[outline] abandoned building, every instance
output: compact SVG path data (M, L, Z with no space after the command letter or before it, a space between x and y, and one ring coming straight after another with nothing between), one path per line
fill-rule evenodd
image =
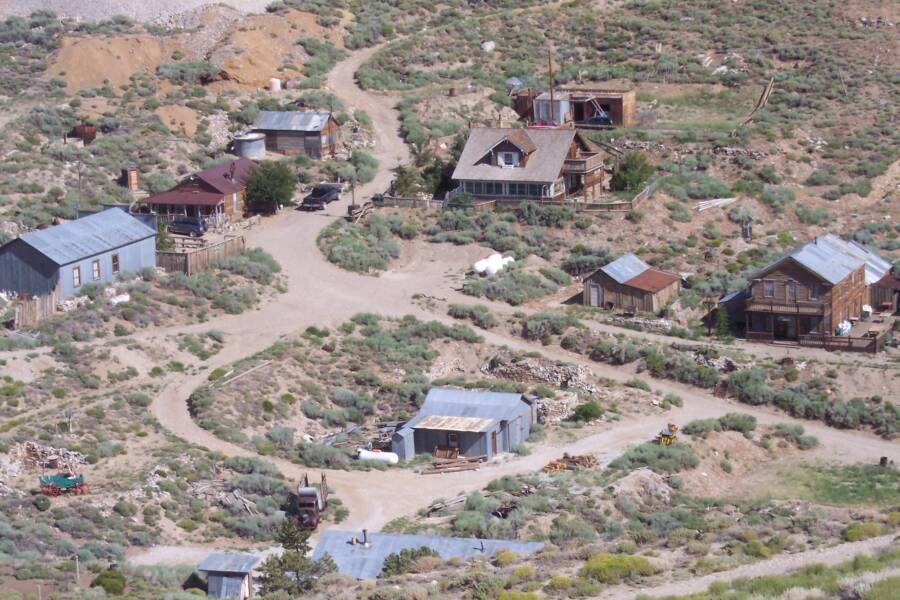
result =
M857 242L844 240L832 234L825 234L799 246L754 274L750 282L749 295L746 299L746 330L748 339L769 341L776 340L797 340L806 335L833 335L841 322L854 323L863 316L863 307L870 304L870 287L881 281L891 271L889 263Z
M870 286L870 305L876 310L895 314L900 312L900 275L893 270L886 272L883 277Z
M515 393L501 393L448 388L432 388L428 393L424 402L418 413L394 433L392 439L392 450L403 460L408 460L420 453L432 453L442 450L461 456L486 456L488 460L499 453L511 451L525 441L537 419L536 404L531 398Z
M340 126L332 114L327 112L297 111L262 111L258 119L251 128L251 132L265 134L265 146L267 150L289 155L304 154L315 160L334 156L337 151Z
M636 98L634 90L606 90L594 89L562 88L538 94L533 89L522 89L512 92L514 107L518 115L525 120L536 125L549 126L573 125L580 128L630 127L636 123Z
M550 129L473 128L452 176L458 187L449 194L450 199L464 192L476 199L513 203L529 200L560 202L579 199L587 201L601 194L604 174L604 151L571 128Z
M45 229L26 233L0 247L0 291L35 297L55 294L58 300L68 299L78 294L86 284L105 284L115 280L120 274L128 272L135 273L144 268L156 266L156 229L118 207L109 209Z
M628 253L604 266L584 279L583 304L610 309L621 309L633 312L646 312L659 313L670 301L679 295L681 279L678 275L652 267L633 254Z
M211 598L224 598L242 600L253 596L253 590L251 580L251 574L254 566L258 560L257 556L246 554L218 553L211 553L201 563L196 570L207 574L207 596Z
M211 226L218 226L241 219L245 213L246 193L246 179L255 162L245 158L237 158L187 176L173 188L167 191L147 197L140 202L143 208L167 220L183 216L202 218Z
M385 559L391 554L398 554L402 551L426 547L436 552L441 559L446 561L454 558L465 561L478 557L490 558L504 550L520 556L527 556L539 551L543 547L543 543L488 539L461 538L425 535L358 532L329 530L322 532L312 555L312 560L318 560L327 555L331 557L340 574L359 580L375 580L383 570Z

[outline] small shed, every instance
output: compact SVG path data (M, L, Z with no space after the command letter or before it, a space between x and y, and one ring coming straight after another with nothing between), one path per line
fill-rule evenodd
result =
M584 280L583 303L589 306L657 313L665 307L669 300L679 293L681 280L679 275L652 267L632 253L628 253L597 270Z
M897 273L892 270L884 274L881 279L871 284L870 289L870 304L875 311L887 311L891 313L897 313L900 309L900 273Z
M146 267L154 268L156 264L156 229L118 207L109 209L45 229L26 233L0 247L0 291L21 295L44 296L55 293L60 301L75 296L85 284L106 284L125 272L135 273Z
M267 150L287 154L304 154L316 160L336 154L340 127L332 114L327 112L301 111L261 111L259 118L252 127L250 131L265 134L265 146Z
M532 398L514 393L504 393L448 388L431 388L420 410L414 417L395 432L392 438L392 451L398 454L400 460L407 460L419 453L434 453L436 449L448 449L458 451L460 456L485 456L490 459L497 454L511 451L525 441L537 419L536 406Z
M207 574L207 596L213 598L225 598L242 600L253 596L253 588L251 580L251 572L258 560L256 556L247 554L225 553L212 553L204 559L198 567L199 571Z
M437 536L339 531L330 530L322 532L312 556L315 561L321 559L326 555L331 556L340 574L360 580L376 579L383 569L385 560L391 554L398 554L402 551L426 547L436 552L442 560L458 559L466 561L479 557L489 559L501 551L508 551L521 556L532 555L544 546L538 542L525 542L491 539L460 538Z

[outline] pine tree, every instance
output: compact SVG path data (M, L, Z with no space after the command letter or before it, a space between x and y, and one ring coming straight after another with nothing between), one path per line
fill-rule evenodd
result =
M721 307L716 310L715 319L715 326L716 336L719 338L725 338L731 336L730 323L725 309Z
M336 567L330 556L326 555L321 559L313 560L307 556L310 549L308 541L312 531L301 528L293 518L286 518L275 538L285 548L281 556L271 556L261 565L259 579L261 596L281 591L292 597L298 597L315 589L318 579L328 573L335 571Z

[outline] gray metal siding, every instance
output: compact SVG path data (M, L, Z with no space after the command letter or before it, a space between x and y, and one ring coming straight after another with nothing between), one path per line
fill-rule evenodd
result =
M416 452L415 447L414 430L408 429L401 429L394 433L392 437L392 451L396 453L400 460L409 460L413 458Z
M60 278L60 299L66 299L76 295L85 284L106 284L115 280L116 275L112 270L112 255L119 254L119 273L134 273L145 267L155 267L156 261L155 236L143 240L62 266L59 270ZM75 267L79 267L81 272L81 285L77 289L74 285L73 271ZM92 266L95 260L100 262L100 276L99 280L94 280L92 274Z
M56 285L58 276L58 269L55 263L22 240L17 239L10 242L0 248L0 291L39 296L46 295L52 292Z

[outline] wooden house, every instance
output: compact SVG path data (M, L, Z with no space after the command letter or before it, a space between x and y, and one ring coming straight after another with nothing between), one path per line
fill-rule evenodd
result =
M869 286L881 280L890 269L890 265L880 257L856 242L843 240L831 233L813 239L766 266L752 277L746 302L746 316L747 338L754 340L796 340L805 335L833 335L838 325L844 321L854 322L862 316L864 306L870 303Z
M53 295L61 301L73 297L87 284L105 284L115 280L120 274L128 272L135 273L146 267L154 268L156 264L155 244L156 228L118 208L109 209L46 229L26 233L0 247L0 291L22 296L41 297Z
M224 553L212 553L205 558L198 567L198 571L207 575L207 598L224 598L238 600L243 600L253 597L252 572L255 565L258 561L258 557L248 554Z
M892 313L897 313L900 309L900 275L892 270L885 274L882 278L874 283L870 287L870 304L875 311L886 311Z
M652 267L633 254L629 253L604 266L585 278L583 294L583 305L640 312L659 313L680 291L680 276Z
M338 148L340 126L332 114L327 112L299 111L262 111L258 119L251 128L251 132L264 134L266 150L291 155L304 154L313 159L320 159L334 156Z
M562 202L580 196L584 199L592 198L601 191L604 172L603 151L573 129L473 128L471 132L452 176L458 187L450 193L450 198L464 192L477 199L517 202L529 200Z
M187 176L172 189L141 200L141 205L150 211L166 219L182 216L204 218L211 226L220 226L227 222L238 220L244 216L246 199L246 179L255 162L244 158L237 158Z

